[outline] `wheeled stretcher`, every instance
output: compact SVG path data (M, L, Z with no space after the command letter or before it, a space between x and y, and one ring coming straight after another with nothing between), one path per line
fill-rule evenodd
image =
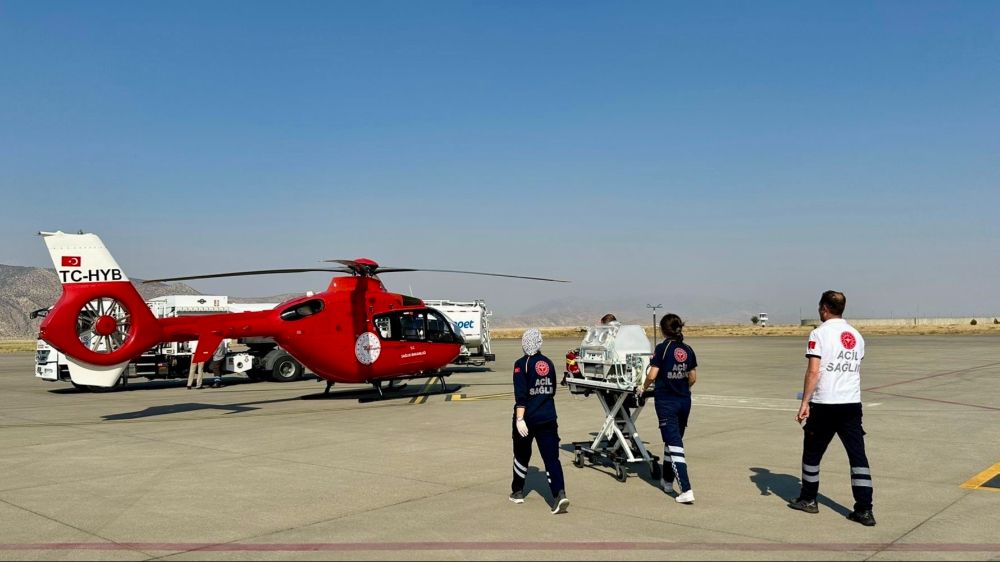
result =
M642 387L653 349L641 326L612 324L590 327L580 347L567 355L567 367L563 381L573 395L596 396L604 412L603 425L592 441L573 442L575 467L581 468L588 463L613 467L617 480L624 482L627 478L627 464L648 463L652 478L658 480L661 474L659 458L648 451L641 438L635 424L644 406L644 397L636 397L636 391Z

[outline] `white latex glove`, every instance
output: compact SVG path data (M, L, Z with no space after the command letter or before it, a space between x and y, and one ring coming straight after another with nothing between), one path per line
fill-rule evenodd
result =
M523 437L528 437L529 431L526 422L522 419L518 419L516 422L516 427L519 434Z

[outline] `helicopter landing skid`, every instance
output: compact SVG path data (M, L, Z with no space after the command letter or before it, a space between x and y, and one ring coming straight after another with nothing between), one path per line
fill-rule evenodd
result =
M382 381L369 381L376 392L377 397L359 399L359 402L371 402L397 398L411 398L419 396L430 396L440 394L447 394L453 392L457 388L448 386L445 379L453 373L450 372L438 372L433 374L423 373L410 376L395 378L390 381L389 385L383 387ZM418 393L397 396L393 396L392 393L403 389L407 387L407 383L397 384L400 380L427 379L428 383ZM431 385L436 381L439 387L439 390L430 390Z

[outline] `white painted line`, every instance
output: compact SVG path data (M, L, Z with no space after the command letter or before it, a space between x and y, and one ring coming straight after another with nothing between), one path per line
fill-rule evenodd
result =
M694 395L692 398L694 404L701 406L759 410L782 411L797 411L800 400L733 396L709 395Z
M764 407L746 406L728 405L704 403L698 403L698 407L713 407L737 409L764 410L774 411L791 412L797 411L797 408L776 408Z

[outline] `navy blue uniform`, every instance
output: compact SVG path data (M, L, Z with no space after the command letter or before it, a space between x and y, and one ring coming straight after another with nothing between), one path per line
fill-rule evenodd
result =
M515 400L515 407L525 407L524 420L529 430L528 437L522 437L516 428L516 415L512 418L513 458L513 478L511 488L514 492L523 491L528 465L532 452L531 448L532 440L536 441L545 466L548 481L553 497L564 491L564 476L558 456L560 443L554 397L557 385L554 364L540 352L530 356L525 355L514 364L513 377Z
M672 340L666 340L657 345L649 364L659 369L654 385L655 405L664 446L663 465L663 479L668 482L676 478L682 493L691 489L687 468L683 443L683 437L691 410L691 393L688 378L689 372L697 367L697 361L693 349L684 343Z

